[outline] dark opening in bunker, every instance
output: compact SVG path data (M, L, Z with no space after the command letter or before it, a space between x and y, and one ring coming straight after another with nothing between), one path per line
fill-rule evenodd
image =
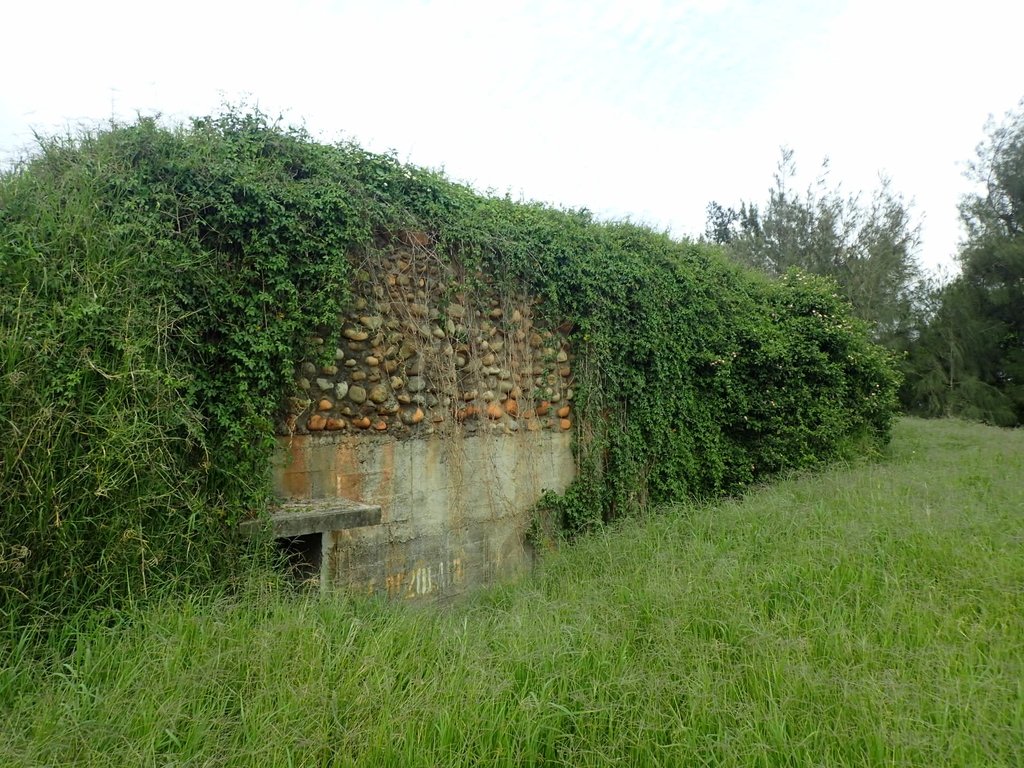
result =
M324 573L323 546L330 543L322 538L342 530L379 525L381 521L381 507L339 498L296 500L281 503L268 517L256 517L240 522L239 532L247 536L265 535L272 532L284 566L291 577L304 586L328 586L321 583L322 576L329 578L329 574Z
M319 579L321 573L322 555L322 533L316 532L307 534L289 537L281 537L276 540L279 548L284 556L287 569L290 576L300 582L308 582Z

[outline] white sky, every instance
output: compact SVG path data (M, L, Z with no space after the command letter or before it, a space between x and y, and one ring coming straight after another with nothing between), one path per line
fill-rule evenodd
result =
M831 160L831 180L847 192L871 191L885 172L923 220L922 260L927 266L950 265L960 233L955 204L971 185L961 176L990 114L1000 117L1024 96L1020 38L1024 23L1024 1L916 2L893 0L653 0L558 2L386 0L220 1L4 0L0 46L0 159L11 159L39 131L45 134L116 117L158 113L174 120L216 112L222 102L248 101L305 126L325 141L351 137L372 151L394 150L402 160L445 170L453 178L486 189L644 222L683 236L703 233L707 202L764 201L782 144L794 148L802 184L813 180L825 155Z

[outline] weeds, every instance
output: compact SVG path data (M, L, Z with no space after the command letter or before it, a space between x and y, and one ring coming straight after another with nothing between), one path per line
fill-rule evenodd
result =
M386 765L785 765L1016 766L1024 760L1024 709L1020 681L1024 666L1024 486L1024 434L962 423L901 421L887 459L788 479L728 502L685 506L602 530L544 559L531 577L475 595L446 609L330 597L300 598L258 571L240 593L183 598L83 629L71 656L49 664L5 663L0 685L0 761L6 764L303 766Z

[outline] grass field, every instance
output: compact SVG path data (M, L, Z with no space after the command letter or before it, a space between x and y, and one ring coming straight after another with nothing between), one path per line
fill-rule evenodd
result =
M8 662L0 673L0 765L203 766L517 766L521 765L724 766L1024 766L1024 433L955 422L904 420L883 459L785 480L724 503L669 509L616 527L547 557L530 577L441 608L295 596L268 577L254 576L243 597L196 596L81 630L72 656L47 664L7 647Z

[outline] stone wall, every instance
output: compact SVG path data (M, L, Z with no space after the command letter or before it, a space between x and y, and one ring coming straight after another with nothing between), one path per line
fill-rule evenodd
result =
M571 429L572 373L569 348L563 334L538 327L534 317L535 301L524 294L512 295L497 289L492 279L480 273L469 275L443 263L431 250L425 236L413 233L400 245L357 265L352 312L340 319L341 328L322 328L323 335L312 339L309 357L295 373L300 394L289 402L285 419L277 426L280 434L301 434L325 431L360 430L389 433L401 438L428 435L438 430L461 432ZM314 362L333 357L326 365Z
M571 449L573 385L572 355L563 329L547 328L536 318L536 302L529 296L503 289L488 274L466 272L441 260L422 233L405 233L391 246L354 265L352 310L333 328L322 328L296 372L296 395L289 400L278 423L280 448L275 470L276 491L284 499L346 498L382 506L381 526L332 532L324 543L325 576L331 583L393 595L441 594L514 571L526 562L523 544L529 509L545 489L563 490L575 473Z

